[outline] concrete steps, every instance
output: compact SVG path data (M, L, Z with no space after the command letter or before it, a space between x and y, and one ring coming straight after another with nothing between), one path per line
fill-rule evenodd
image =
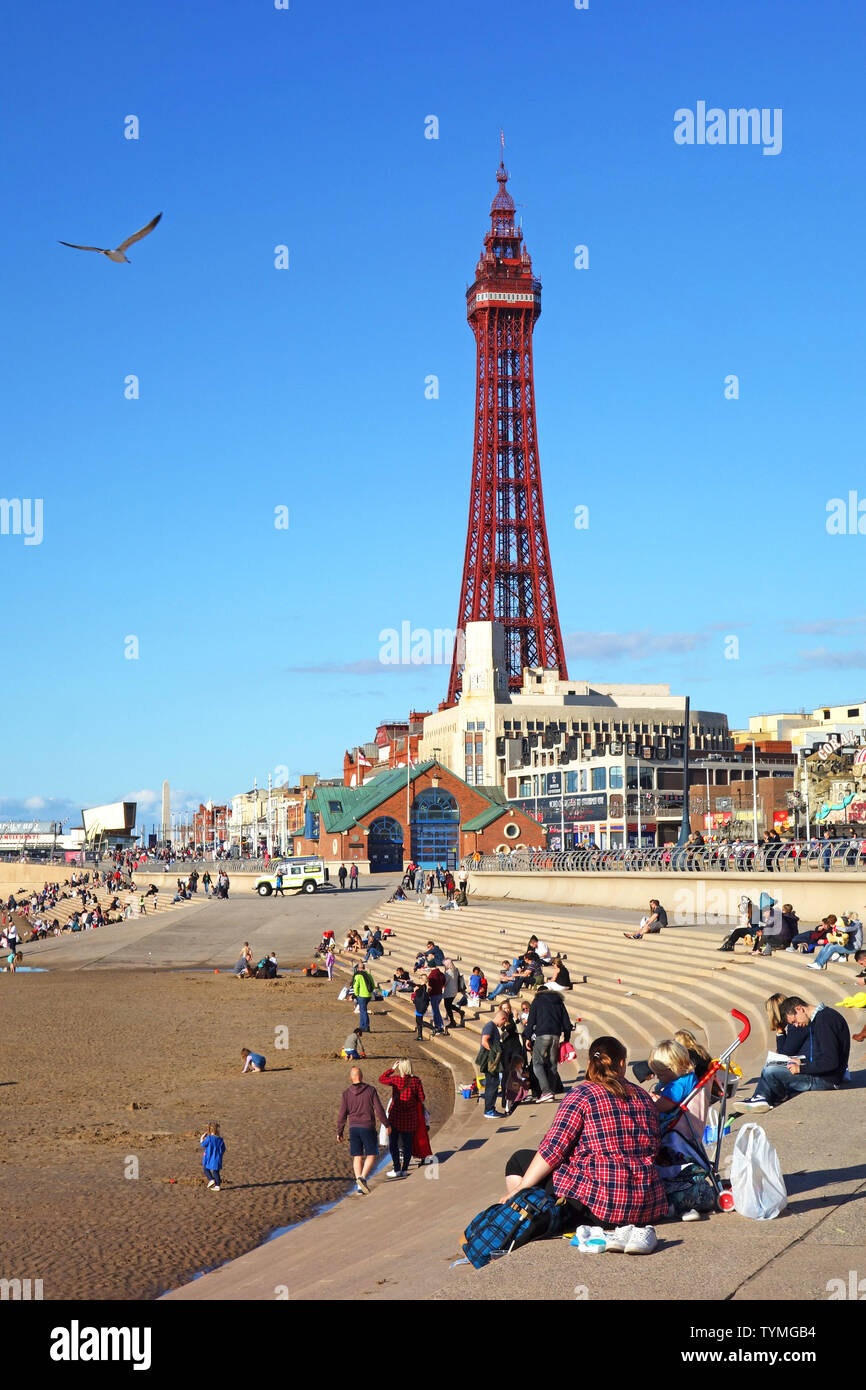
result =
M733 1007L748 1015L754 1031L739 1060L757 1065L768 1043L763 1001L776 990L832 1004L851 991L851 968L836 964L824 972L806 972L807 957L781 952L770 958L752 955L749 947L739 946L734 953L718 954L722 927L675 927L639 942L626 941L622 933L635 927L632 913L602 922L577 910L574 915L546 914L542 908L503 909L475 902L464 910L427 914L412 900L406 903L387 903L368 915L367 920L394 933L373 972L377 980L387 981L397 964L411 970L416 955L431 937L456 960L467 978L474 964L480 964L492 986L498 981L501 960L521 952L532 933L565 954L575 988L563 997L573 1023L583 1022L592 1037L606 1032L622 1038L633 1056L644 1056L652 1045L682 1026L692 1028L714 1054L732 1040L739 1027L730 1015ZM451 1058L471 1076L481 1028L495 1006L484 1003L479 1018L467 1014L466 1027L430 1042L434 1055ZM386 1003L414 1027L414 1012L407 996L395 996ZM351 969L357 957L339 957ZM531 1001L531 990L517 996Z

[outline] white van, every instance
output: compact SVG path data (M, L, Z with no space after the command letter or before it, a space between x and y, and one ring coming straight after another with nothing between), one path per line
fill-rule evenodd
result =
M318 887L329 883L329 871L321 859L308 857L275 861L269 866L269 873L259 876L254 883L254 890L263 897L270 896L276 891L278 874L282 874L282 888L286 891L302 891L306 893L314 893Z

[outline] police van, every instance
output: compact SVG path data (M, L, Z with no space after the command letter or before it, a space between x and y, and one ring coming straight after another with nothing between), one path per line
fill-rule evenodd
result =
M321 859L313 857L305 857L274 861L269 865L267 873L259 876L254 883L254 890L262 897L271 896L277 889L277 876L282 875L282 890L313 893L321 886L329 884L329 870Z

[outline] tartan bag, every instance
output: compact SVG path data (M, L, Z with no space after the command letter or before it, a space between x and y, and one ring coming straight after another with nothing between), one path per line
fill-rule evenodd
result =
M504 1203L493 1205L483 1210L469 1224L460 1240L460 1249L475 1269L483 1268L493 1257L508 1253L532 1240L558 1235L565 1227L568 1209L563 1199L556 1199L543 1188L536 1187L517 1192Z

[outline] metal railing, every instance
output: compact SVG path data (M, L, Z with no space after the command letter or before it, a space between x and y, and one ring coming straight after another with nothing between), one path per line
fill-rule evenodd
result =
M763 847L750 844L714 844L702 846L596 850L583 848L564 852L519 850L506 854L487 854L477 864L470 855L462 861L464 867L474 872L554 872L577 873L624 872L651 873L741 873L866 872L866 838L823 842L798 841Z

